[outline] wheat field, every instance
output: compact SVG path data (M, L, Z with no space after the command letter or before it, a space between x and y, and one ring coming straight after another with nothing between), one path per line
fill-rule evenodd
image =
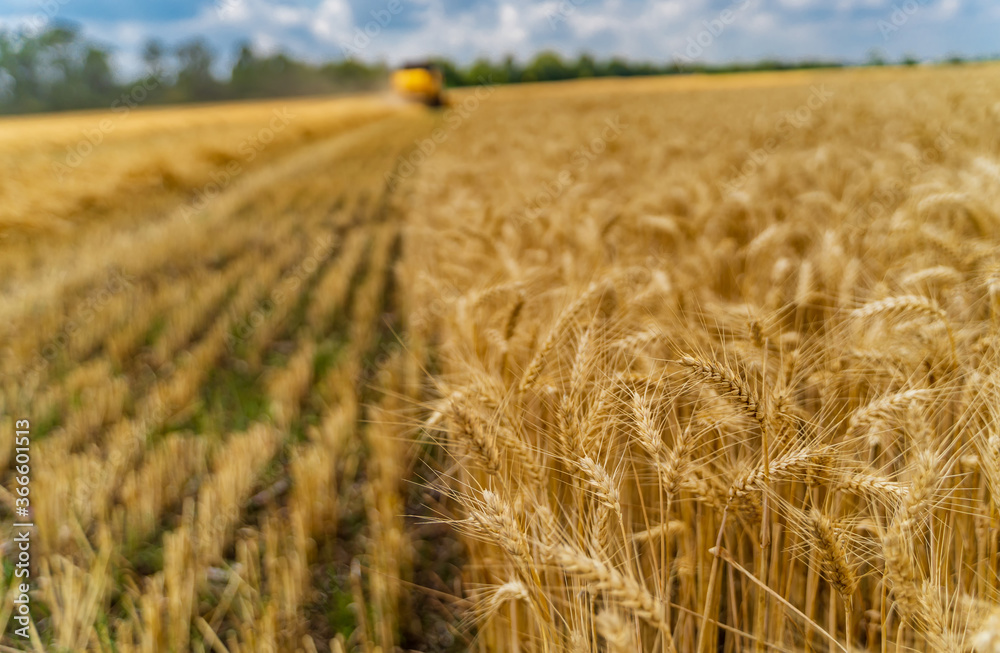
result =
M16 638L12 540L4 541L4 650L69 651L720 651L1000 651L1000 212L1000 67L968 65L590 81L456 90L442 112L366 97L8 119L0 123L0 334L0 461L4 523L14 524L14 421L31 420L31 640Z

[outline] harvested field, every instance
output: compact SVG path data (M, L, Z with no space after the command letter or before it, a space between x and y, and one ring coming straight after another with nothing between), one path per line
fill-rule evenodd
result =
M45 651L241 651L994 651L1000 638L1000 434L995 413L1000 401L1000 137L1000 67L962 67L800 72L579 82L452 91L450 107L437 112L368 97L7 119L0 126L0 335L0 459L4 524L17 523L15 420L31 421L32 627ZM17 592L11 526L0 620L11 633ZM75 168L58 168L94 128L104 134Z

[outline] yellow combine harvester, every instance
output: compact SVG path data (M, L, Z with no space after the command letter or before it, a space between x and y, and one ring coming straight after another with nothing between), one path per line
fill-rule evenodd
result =
M401 96L410 100L419 101L429 106L439 106L443 104L443 76L441 70L434 63L421 62L419 63L407 63L394 71L391 77L391 84L394 90Z

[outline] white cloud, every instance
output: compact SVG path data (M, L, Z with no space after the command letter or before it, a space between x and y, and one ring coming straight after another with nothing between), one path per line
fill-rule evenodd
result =
M837 10L843 13L854 11L860 9L868 9L891 8L892 0L837 0L836 5Z
M774 33L778 26L778 18L775 14L767 12L760 12L748 16L745 22L739 24L749 32L756 35L763 36Z
M500 6L500 24L499 26L500 32L505 38L509 42L519 43L526 38L528 33L523 24L517 7L509 3L505 3Z
M935 17L939 20L949 19L956 15L961 8L961 4L960 0L942 0L937 9Z
M272 35L268 33L258 31L252 35L251 41L256 52L264 56L275 54L281 50L281 43Z
M720 16L724 5L708 0L505 0L473 2L463 9L455 9L455 0L403 0L397 24L381 25L358 55L365 60L398 61L439 54L466 62L480 55L495 58L511 53L523 60L546 47L571 55L586 50L602 58L614 55L665 62ZM341 47L373 18L366 12L353 12L348 0L281 0L206 0L195 17L169 21L83 21L89 35L117 45L126 65L135 68L142 42L153 35L171 44L196 35L206 35L221 54L228 55L236 41L248 39L267 53L283 48L304 59L319 61L341 56ZM704 61L748 60L769 56L796 58L812 56L863 59L870 48L884 45L871 15L890 11L903 0L753 0L744 9L742 0L727 4L737 16L698 58ZM1000 22L1000 10L992 0L932 0L891 44L924 56L942 56L946 51L987 52L996 48L994 37ZM572 7L555 26L549 18L566 6ZM18 17L0 14L0 25L9 24ZM371 5L376 10L388 6L390 0L380 0ZM966 35L973 31L978 35L973 43Z
M350 32L349 26L353 24L353 17L351 9L345 0L322 0L321 4L315 11L309 22L312 33L324 39L329 40L340 38L347 38Z
M783 8L797 10L821 6L821 0L779 0L778 4ZM852 0L847 0L845 1L849 2ZM841 0L842 2L846 0Z

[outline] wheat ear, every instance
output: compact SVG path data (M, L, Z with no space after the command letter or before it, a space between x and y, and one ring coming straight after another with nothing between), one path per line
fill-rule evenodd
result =
M558 545L553 552L553 559L564 570L577 575L591 582L619 604L662 633L668 651L675 652L669 624L665 621L666 606L656 597L650 593L636 581L626 577L606 564L566 545Z
M684 356L677 362L691 372L700 381L711 387L721 395L729 398L738 409L758 422L764 428L766 415L763 406L755 391L729 366L713 361L705 362L689 356Z
M519 385L519 392L523 393L528 389L534 386L544 366L545 360L557 343L559 338L565 330L567 326L588 303L599 287L597 283L592 283L582 295L575 300L560 313L555 323L547 334L545 339L531 360Z

